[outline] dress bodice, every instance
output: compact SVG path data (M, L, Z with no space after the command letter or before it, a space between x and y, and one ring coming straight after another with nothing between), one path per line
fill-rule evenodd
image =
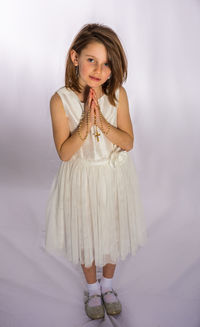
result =
M77 157L93 161L97 161L109 158L111 153L116 152L120 152L121 148L111 142L102 132L98 127L99 135L99 143L94 135L95 129L93 125L86 139L80 149L74 155L77 159ZM62 101L66 116L69 118L69 124L70 132L73 132L77 127L80 121L82 114L84 110L84 103L80 101L80 100L76 93L70 89L65 87L61 87L57 92L59 95ZM111 105L106 94L105 94L98 99L99 106L102 113L106 120L113 126L117 127L117 110L119 99L119 87L116 91L116 97L117 101L116 106Z

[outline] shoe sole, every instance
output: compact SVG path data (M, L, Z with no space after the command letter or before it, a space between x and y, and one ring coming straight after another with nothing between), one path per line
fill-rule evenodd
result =
M87 316L91 319L94 320L103 319L104 317L105 316L92 317Z
M116 315L121 313L121 309L120 311L117 311L110 313L107 312L108 315Z
M97 319L101 319L105 317L105 314L97 316L98 315L94 316L90 316L86 311L87 316L91 319L96 320Z

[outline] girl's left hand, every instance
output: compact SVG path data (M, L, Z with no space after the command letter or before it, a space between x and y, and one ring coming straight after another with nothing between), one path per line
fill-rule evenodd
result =
M94 102L95 108L94 110L96 115L96 124L99 128L100 124L100 109L97 98L96 93L94 89L92 89L92 97Z

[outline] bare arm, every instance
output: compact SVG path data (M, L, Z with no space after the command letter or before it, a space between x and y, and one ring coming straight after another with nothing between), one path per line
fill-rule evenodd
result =
M134 138L132 124L129 112L129 108L127 95L125 89L122 87L120 87L120 91L118 107L117 120L117 128L107 122L105 118L103 117L102 121L104 130L107 131L109 125L110 129L107 135L106 135L109 140L114 144L115 144L123 149L127 151L129 151L133 148ZM101 129L100 125L97 126Z
M68 117L66 116L60 96L56 92L52 97L50 101L50 108L52 123L53 135L56 148L57 152L59 156L62 161L66 161L70 160L74 153L81 147L84 142L79 136L76 129L72 134L70 133ZM87 129L86 120L86 116L80 127L80 131L82 138L86 135Z

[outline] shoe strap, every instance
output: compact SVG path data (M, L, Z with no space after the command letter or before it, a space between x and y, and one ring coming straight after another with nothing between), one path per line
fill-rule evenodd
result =
M97 294L96 294L89 296L89 294L85 302L85 304L87 304L89 300L95 297L100 297L101 299L101 295Z
M102 296L104 296L110 293L115 295L116 297L117 295L116 291L113 290L113 289L104 293L102 293Z

